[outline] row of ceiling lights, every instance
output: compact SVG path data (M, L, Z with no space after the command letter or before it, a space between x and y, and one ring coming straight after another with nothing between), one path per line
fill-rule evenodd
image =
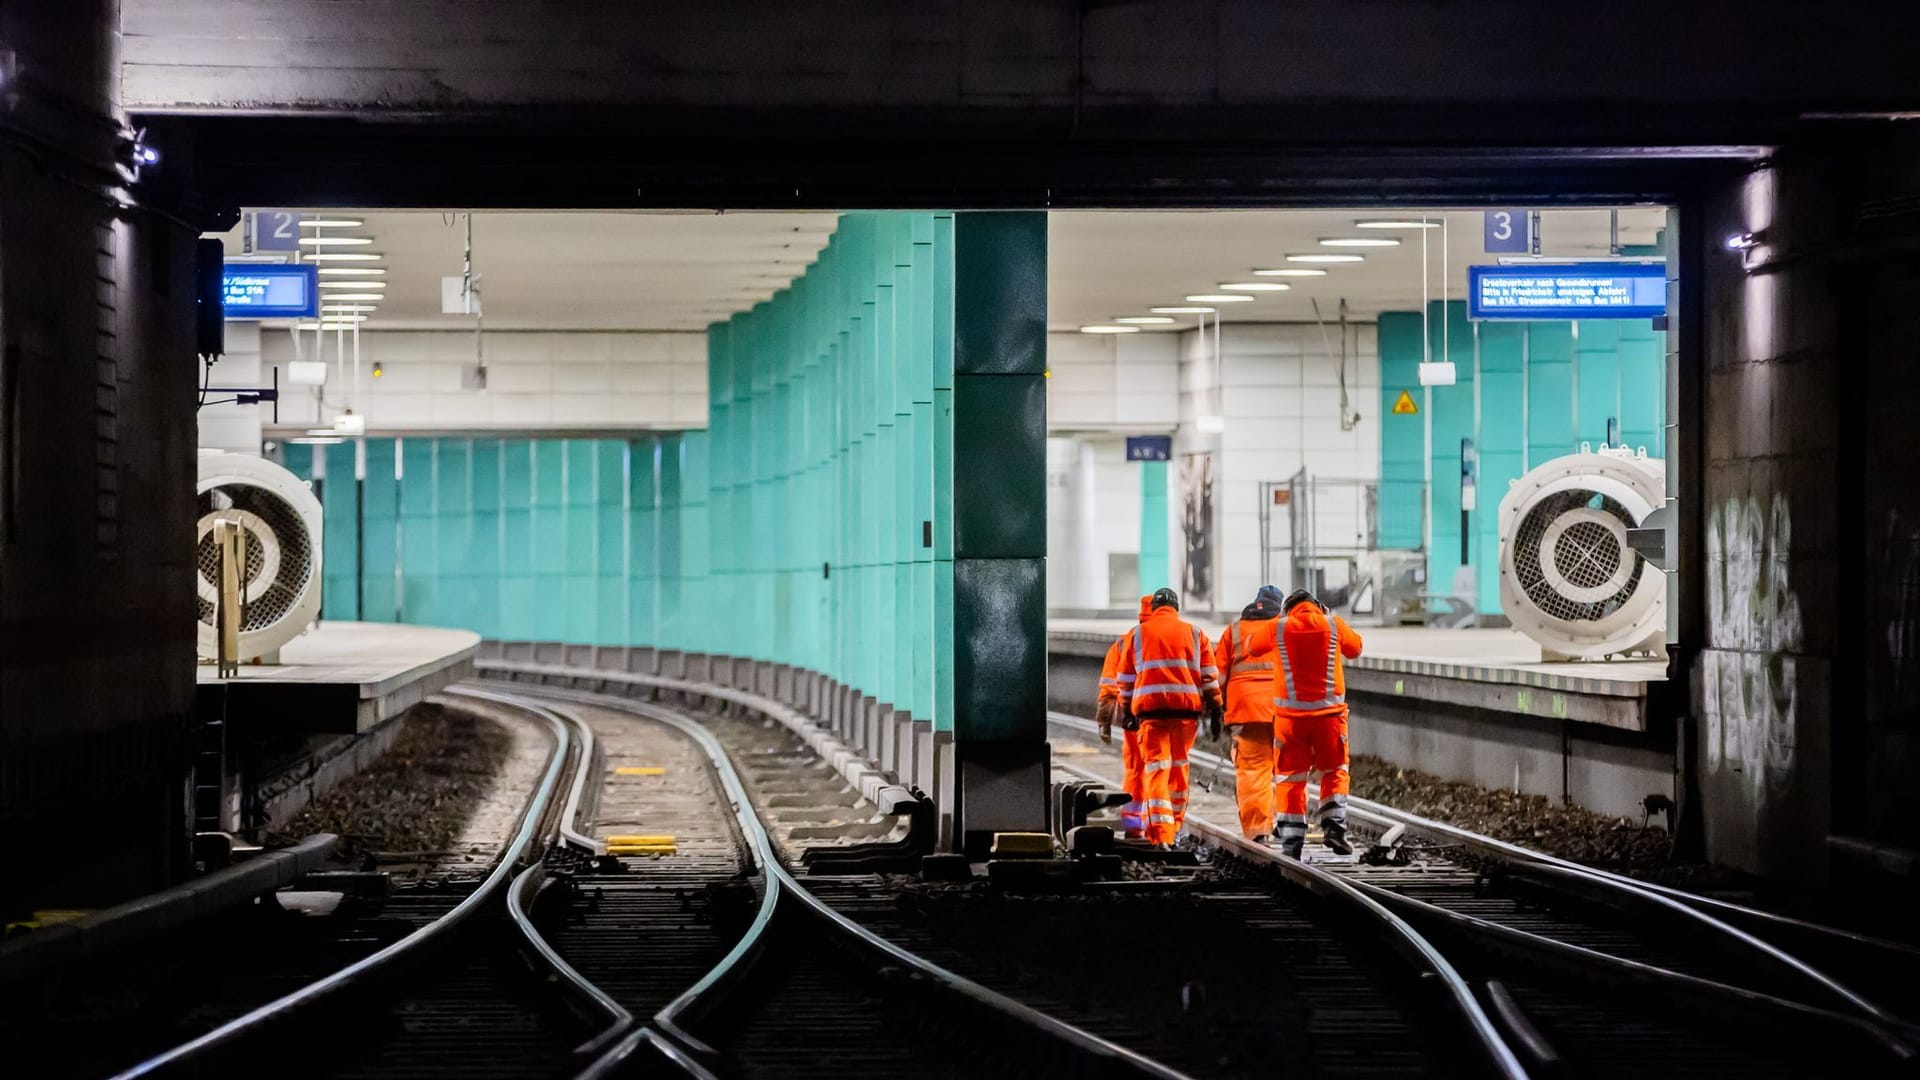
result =
M335 218L314 218L301 220L301 227L314 230L314 235L300 237L299 246L308 250L305 259L319 266L321 297L319 320L296 324L299 329L350 330L365 321L384 297L386 269L373 265L384 258L382 253L340 249L363 248L374 242L368 237L329 234L324 230L357 228L365 223L359 219Z
M1110 323L1081 326L1080 332L1094 334L1125 334L1139 332L1143 326L1169 326L1177 323L1177 315L1203 315L1217 313L1217 304L1252 302L1258 293L1288 291L1292 286L1280 281L1240 281L1219 283L1219 292L1185 296L1185 304L1149 308L1151 314L1115 317ZM1364 254L1334 251L1286 255L1285 261L1296 266L1252 270L1252 276L1259 278L1297 278L1326 276L1327 272L1318 265L1358 263L1364 261ZM1397 238L1381 236L1323 237L1318 242L1320 246L1333 249L1398 247L1402 242ZM1364 219L1354 222L1357 228L1375 230L1428 229L1440 227L1438 220L1418 219Z

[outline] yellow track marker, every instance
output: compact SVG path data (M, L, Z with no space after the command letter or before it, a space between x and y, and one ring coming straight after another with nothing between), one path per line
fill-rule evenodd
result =
M666 771L664 767L648 767L627 766L623 767L616 767L614 771L616 775L629 776L651 776L664 775Z
M1087 755L1096 754L1100 752L1097 748L1080 746L1059 746L1054 748L1054 753L1058 755Z
M635 855L654 855L677 854L677 847L671 843L660 845L608 845L607 854L616 856Z
M660 835L610 835L604 838L604 842L610 845L670 845L675 843L675 836L668 834Z

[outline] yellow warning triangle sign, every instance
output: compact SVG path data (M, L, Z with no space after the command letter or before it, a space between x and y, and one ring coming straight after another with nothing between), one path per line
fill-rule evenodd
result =
M1392 413L1396 415L1413 415L1418 413L1418 407L1408 390L1402 390L1392 408Z

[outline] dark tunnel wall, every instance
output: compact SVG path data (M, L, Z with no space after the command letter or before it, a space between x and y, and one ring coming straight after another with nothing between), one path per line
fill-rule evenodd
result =
M0 141L0 849L20 872L0 873L0 908L10 917L35 907L97 904L159 882L176 872L184 843L185 739L193 684L191 525L194 456L191 231L115 203L127 195L114 180L113 3L96 1L0 6L0 43L14 52L19 76L7 121L17 134Z
M1708 855L1736 866L1805 881L1854 872L1893 848L1920 849L1915 740L1920 728L1920 533L1920 364L1914 363L1920 304L1920 143L1890 127L1842 145L1789 149L1706 203L1694 239L1702 266L1704 321L1704 464L1697 513L1705 587L1694 592L1702 607L1683 617L1683 639L1703 645L1691 674L1699 728L1695 744ZM1729 238L1745 236L1749 251L1729 250Z

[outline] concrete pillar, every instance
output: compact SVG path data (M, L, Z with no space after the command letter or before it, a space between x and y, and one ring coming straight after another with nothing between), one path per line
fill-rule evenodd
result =
M1046 214L975 212L954 215L953 453L952 490L954 697L953 731L957 776L955 839L970 853L982 853L996 830L1045 830L1049 753L1046 737L1044 563L1046 547L1045 428Z
M126 127L118 105L118 5L108 0L0 5L0 43L22 80L6 87L8 137L0 141L0 748L0 850L26 871L0 875L0 915L103 904L161 884L184 869L186 772L194 690L193 512L194 440L193 231L174 224L163 171L149 169L144 184L116 180L116 132ZM73 837L113 837L110 843L75 844Z

